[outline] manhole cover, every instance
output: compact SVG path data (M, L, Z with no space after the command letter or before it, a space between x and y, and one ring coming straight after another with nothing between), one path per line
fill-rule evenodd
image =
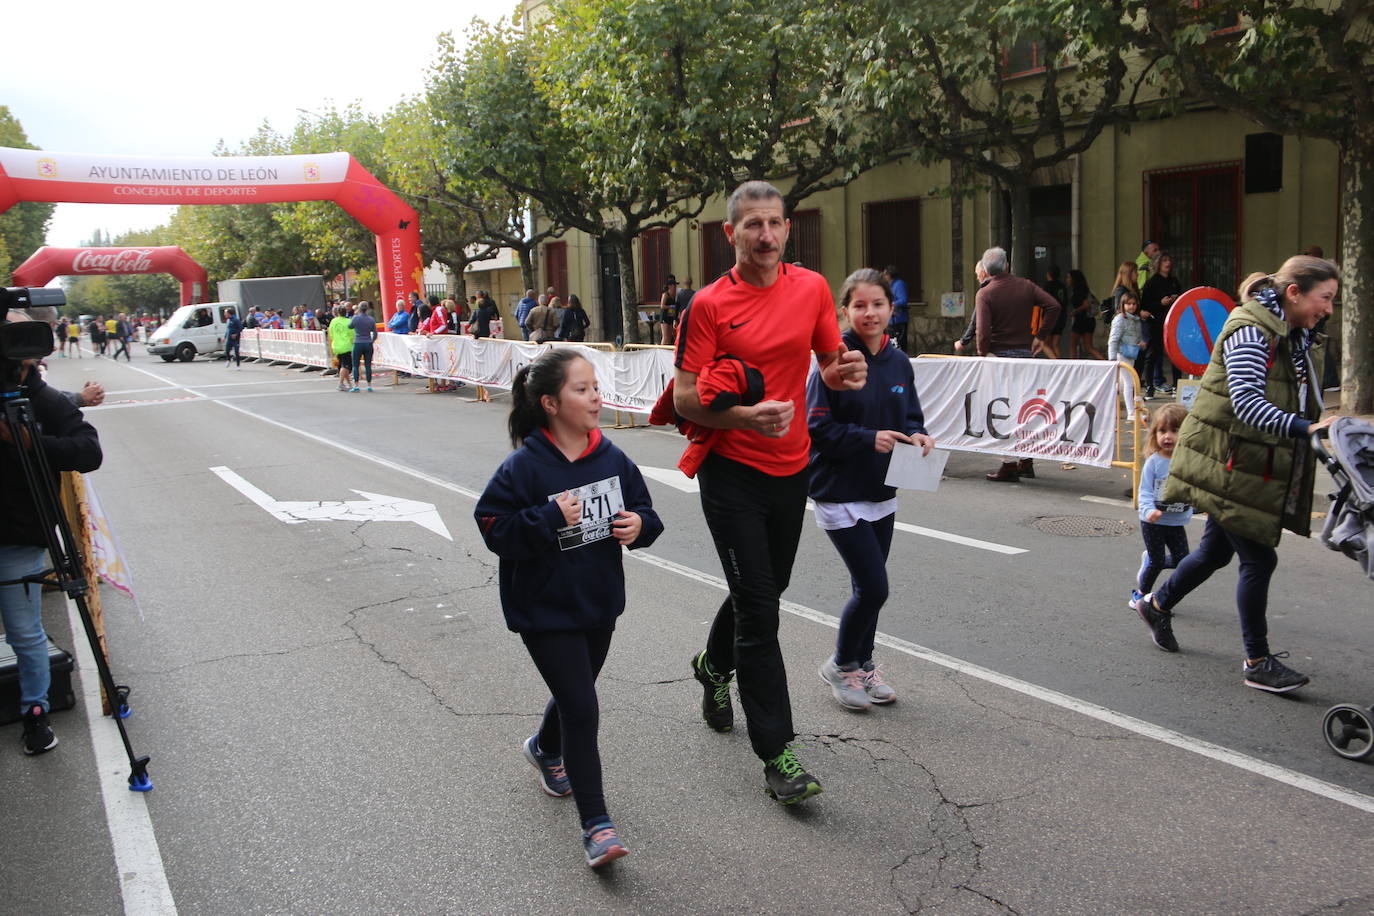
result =
M1123 520L1084 516L1057 516L1032 517L1027 524L1031 527L1049 534L1068 537L1118 537L1133 533L1139 528Z

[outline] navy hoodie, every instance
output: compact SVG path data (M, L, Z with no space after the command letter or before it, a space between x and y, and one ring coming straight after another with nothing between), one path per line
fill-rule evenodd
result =
M518 633L613 628L626 603L621 546L610 533L616 510L633 511L642 518L642 531L630 549L650 546L664 529L637 466L596 429L587 452L570 462L543 429L538 429L505 460L490 479L473 513L487 547L499 556L500 597L508 628ZM567 528L555 497L568 490L582 498L582 524Z
M842 334L846 348L864 353L868 366L867 382L862 389L835 391L827 387L814 367L807 383L808 425L811 437L811 498L825 502L878 502L894 498L897 490L884 484L891 456L875 451L876 432L881 429L926 434L923 413L914 384L914 374L909 358L889 340L877 354L871 354L852 329Z

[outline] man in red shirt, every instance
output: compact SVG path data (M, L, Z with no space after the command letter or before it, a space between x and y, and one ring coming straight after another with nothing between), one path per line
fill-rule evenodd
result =
M715 617L705 650L692 658L693 673L704 689L703 716L712 729L728 732L734 725L729 693L732 670L738 670L740 698L754 752L764 761L766 791L780 803L791 804L821 792L821 784L801 767L789 743L795 738L783 659L778 640L780 596L788 584L799 541L808 489L809 434L803 410L810 352L815 352L828 388L862 389L868 368L862 352L847 352L840 338L832 292L822 275L781 261L790 228L779 191L764 181L747 181L730 197L724 231L737 252L735 268L696 294L678 326L674 405L681 417L721 431L698 473L703 509L725 572L730 594ZM696 379L705 365L728 353L763 373L764 399L755 404L714 411L702 406Z

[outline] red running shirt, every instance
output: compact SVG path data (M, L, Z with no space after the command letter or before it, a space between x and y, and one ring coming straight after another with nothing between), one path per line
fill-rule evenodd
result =
M698 375L706 364L723 355L735 356L764 374L766 400L791 401L796 411L787 435L778 440L747 429L721 429L711 450L775 477L800 473L808 465L810 441L806 420L806 381L810 368L810 353L832 353L840 349L841 342L831 290L823 276L807 269L783 264L776 281L766 289L743 282L734 269L697 293L680 323L677 334L675 365L681 370Z

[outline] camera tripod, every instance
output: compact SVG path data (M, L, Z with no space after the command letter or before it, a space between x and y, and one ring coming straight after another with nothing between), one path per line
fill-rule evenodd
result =
M20 580L26 584L53 585L61 590L75 603L123 744L131 766L128 782L131 791L145 792L153 788L147 772L148 756L136 756L123 721L132 713L128 703L129 687L116 684L102 648L86 598L89 589L80 552L60 503L31 403L18 389L6 385L0 394L4 417L16 445L25 485L35 504L47 541L47 548L53 567L37 575Z

